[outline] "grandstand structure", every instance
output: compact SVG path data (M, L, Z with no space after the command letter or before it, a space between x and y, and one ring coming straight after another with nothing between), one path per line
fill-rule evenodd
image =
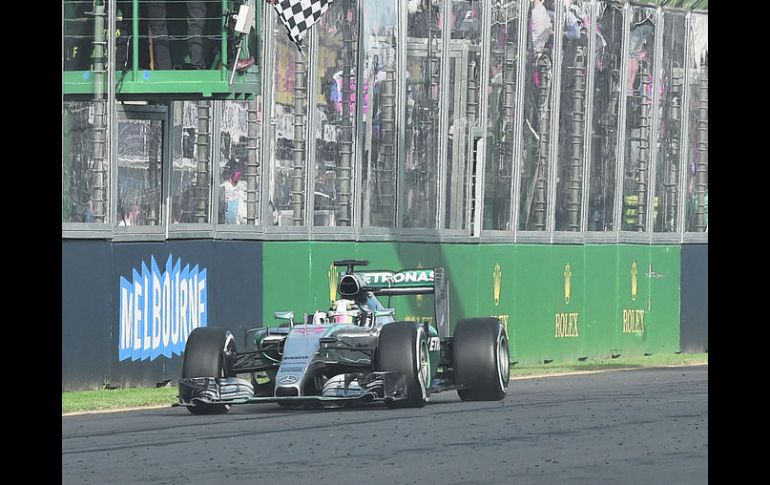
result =
M335 0L297 49L270 4L262 1L63 0L62 7L62 277L63 389L94 387L107 381L138 386L178 376L182 358L164 348L184 324L221 325L236 331L275 323L274 310L293 310L297 315L331 305L336 278L334 259L368 259L375 268L445 267L449 279L451 324L469 315L498 316L507 327L512 361L527 363L708 349L708 2L700 0ZM411 320L427 319L432 307L429 296L398 304L399 315Z

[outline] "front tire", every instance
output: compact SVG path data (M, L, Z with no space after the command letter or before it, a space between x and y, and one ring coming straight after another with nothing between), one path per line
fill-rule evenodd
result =
M473 318L459 321L454 332L453 345L453 363L458 395L464 401L493 401L505 399L510 375L510 363L508 341L503 324L496 318Z
M193 330L190 334L187 341L184 354L182 368L182 378L203 377L233 377L230 362L231 357L235 352L235 343L233 335L227 329L215 327L200 327ZM231 405L223 404L205 404L199 403L193 406L186 406L189 412L196 415L205 414L223 414L229 411ZM178 390L183 401L190 402L192 389L181 385Z
M393 322L383 326L381 331L377 350L376 367L378 371L393 371L398 372L405 376L406 382L407 399L387 404L391 407L403 406L420 408L424 406L428 400L431 381L431 372L428 348L428 340L423 326L412 322Z

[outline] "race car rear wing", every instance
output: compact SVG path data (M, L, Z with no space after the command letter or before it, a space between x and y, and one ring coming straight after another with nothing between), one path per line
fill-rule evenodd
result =
M356 271L354 267L368 265L368 261L350 260L334 261L334 266L346 266L346 271L340 279L338 286L339 295L355 299L365 298L367 291L377 296L391 296L433 294L435 307L435 320L439 337L443 339L450 336L449 319L448 281L443 267L406 269L395 272L387 270Z

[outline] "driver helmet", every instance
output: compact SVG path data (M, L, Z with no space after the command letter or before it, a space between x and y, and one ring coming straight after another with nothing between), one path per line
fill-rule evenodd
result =
M348 323L353 324L360 315L361 311L356 303L353 300L341 299L334 302L330 310L327 314L329 321L333 323Z

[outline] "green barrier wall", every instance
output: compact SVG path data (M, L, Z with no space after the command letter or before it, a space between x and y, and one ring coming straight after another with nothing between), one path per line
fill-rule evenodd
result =
M332 260L353 258L370 260L370 269L392 269L445 266L449 280L450 318L453 326L461 318L497 315L507 326L512 360L524 364L545 361L569 361L584 357L597 358L620 354L628 356L679 351L680 246L607 245L469 244L281 241L264 243L264 324L277 325L272 313L279 310L293 310L299 319L303 313L330 306L337 276L331 264ZM433 315L432 296L392 298L400 319L418 320Z

